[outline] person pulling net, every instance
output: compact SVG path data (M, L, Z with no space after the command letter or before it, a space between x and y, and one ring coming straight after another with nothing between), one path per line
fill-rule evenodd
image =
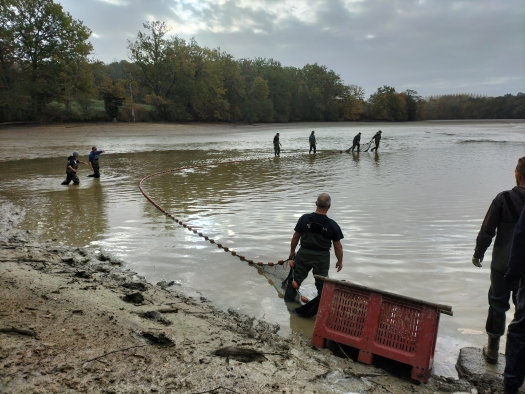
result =
M291 240L289 260L290 272L286 281L286 288L283 299L287 302L295 300L302 282L306 279L310 271L319 276L328 277L330 265L330 250L333 244L335 255L337 259L336 266L338 272L342 269L343 251L341 240L344 236L338 224L326 215L331 205L331 197L326 193L321 193L316 200L316 208L314 212L302 215L299 219L294 229L294 233ZM296 314L303 316L307 315L312 316L317 313L318 301L322 293L323 281L316 279L315 284L318 293L317 297L304 306L295 310ZM295 252L300 241L300 249Z

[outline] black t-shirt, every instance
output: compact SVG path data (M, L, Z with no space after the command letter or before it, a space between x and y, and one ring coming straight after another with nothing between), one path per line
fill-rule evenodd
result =
M329 239L333 242L339 241L344 238L343 234L339 226L336 222L325 215L314 213L305 214L300 217L293 231L295 231L302 234L310 231L310 225L312 222L319 223L323 225L322 231L324 236Z
M275 136L273 140L273 144L276 145L280 144L279 143L279 136Z

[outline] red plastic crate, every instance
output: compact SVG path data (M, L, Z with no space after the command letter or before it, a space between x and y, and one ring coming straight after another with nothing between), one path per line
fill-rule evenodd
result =
M411 378L424 383L428 381L429 374L432 367L439 323L440 313L452 315L452 307L445 305L441 305L341 281L315 276L318 280L323 280L324 284L312 339L313 345L324 349L327 339L359 349L358 361L369 364L373 363L373 356L377 355L401 362L412 366Z

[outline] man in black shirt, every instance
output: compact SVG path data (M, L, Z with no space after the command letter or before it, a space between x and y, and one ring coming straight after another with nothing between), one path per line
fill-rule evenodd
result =
M292 238L289 259L294 261L294 279L298 288L308 275L309 271L313 270L313 274L327 277L330 265L330 249L333 243L335 255L337 259L336 266L338 272L342 269L343 259L343 249L340 240L343 239L343 234L338 224L333 220L327 217L327 213L331 205L331 197L326 193L321 193L317 199L315 212L302 215L298 221L294 229L294 234ZM293 289L289 284L285 294L285 301L289 302L294 301L297 293L297 289ZM316 280L315 284L319 295L322 293L323 282ZM295 251L300 240L301 245L299 251Z

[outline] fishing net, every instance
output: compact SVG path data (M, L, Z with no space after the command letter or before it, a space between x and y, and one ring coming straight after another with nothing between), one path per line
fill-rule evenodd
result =
M373 139L368 142L363 144L360 144L359 146L359 150L365 152L367 152L370 148L373 141ZM349 153L351 151L351 147L344 152ZM355 149L354 151L356 151Z
M364 144L360 144L360 150L366 152L370 149L371 145L373 140L368 141L370 142Z
M285 260L282 264L271 264L255 265L259 273L267 278L269 284L273 286L282 297L284 298L285 293L288 286L291 285L294 278L294 270L289 267L289 260ZM307 297L303 296L298 289L295 297L295 301L301 303L305 303L309 301Z

